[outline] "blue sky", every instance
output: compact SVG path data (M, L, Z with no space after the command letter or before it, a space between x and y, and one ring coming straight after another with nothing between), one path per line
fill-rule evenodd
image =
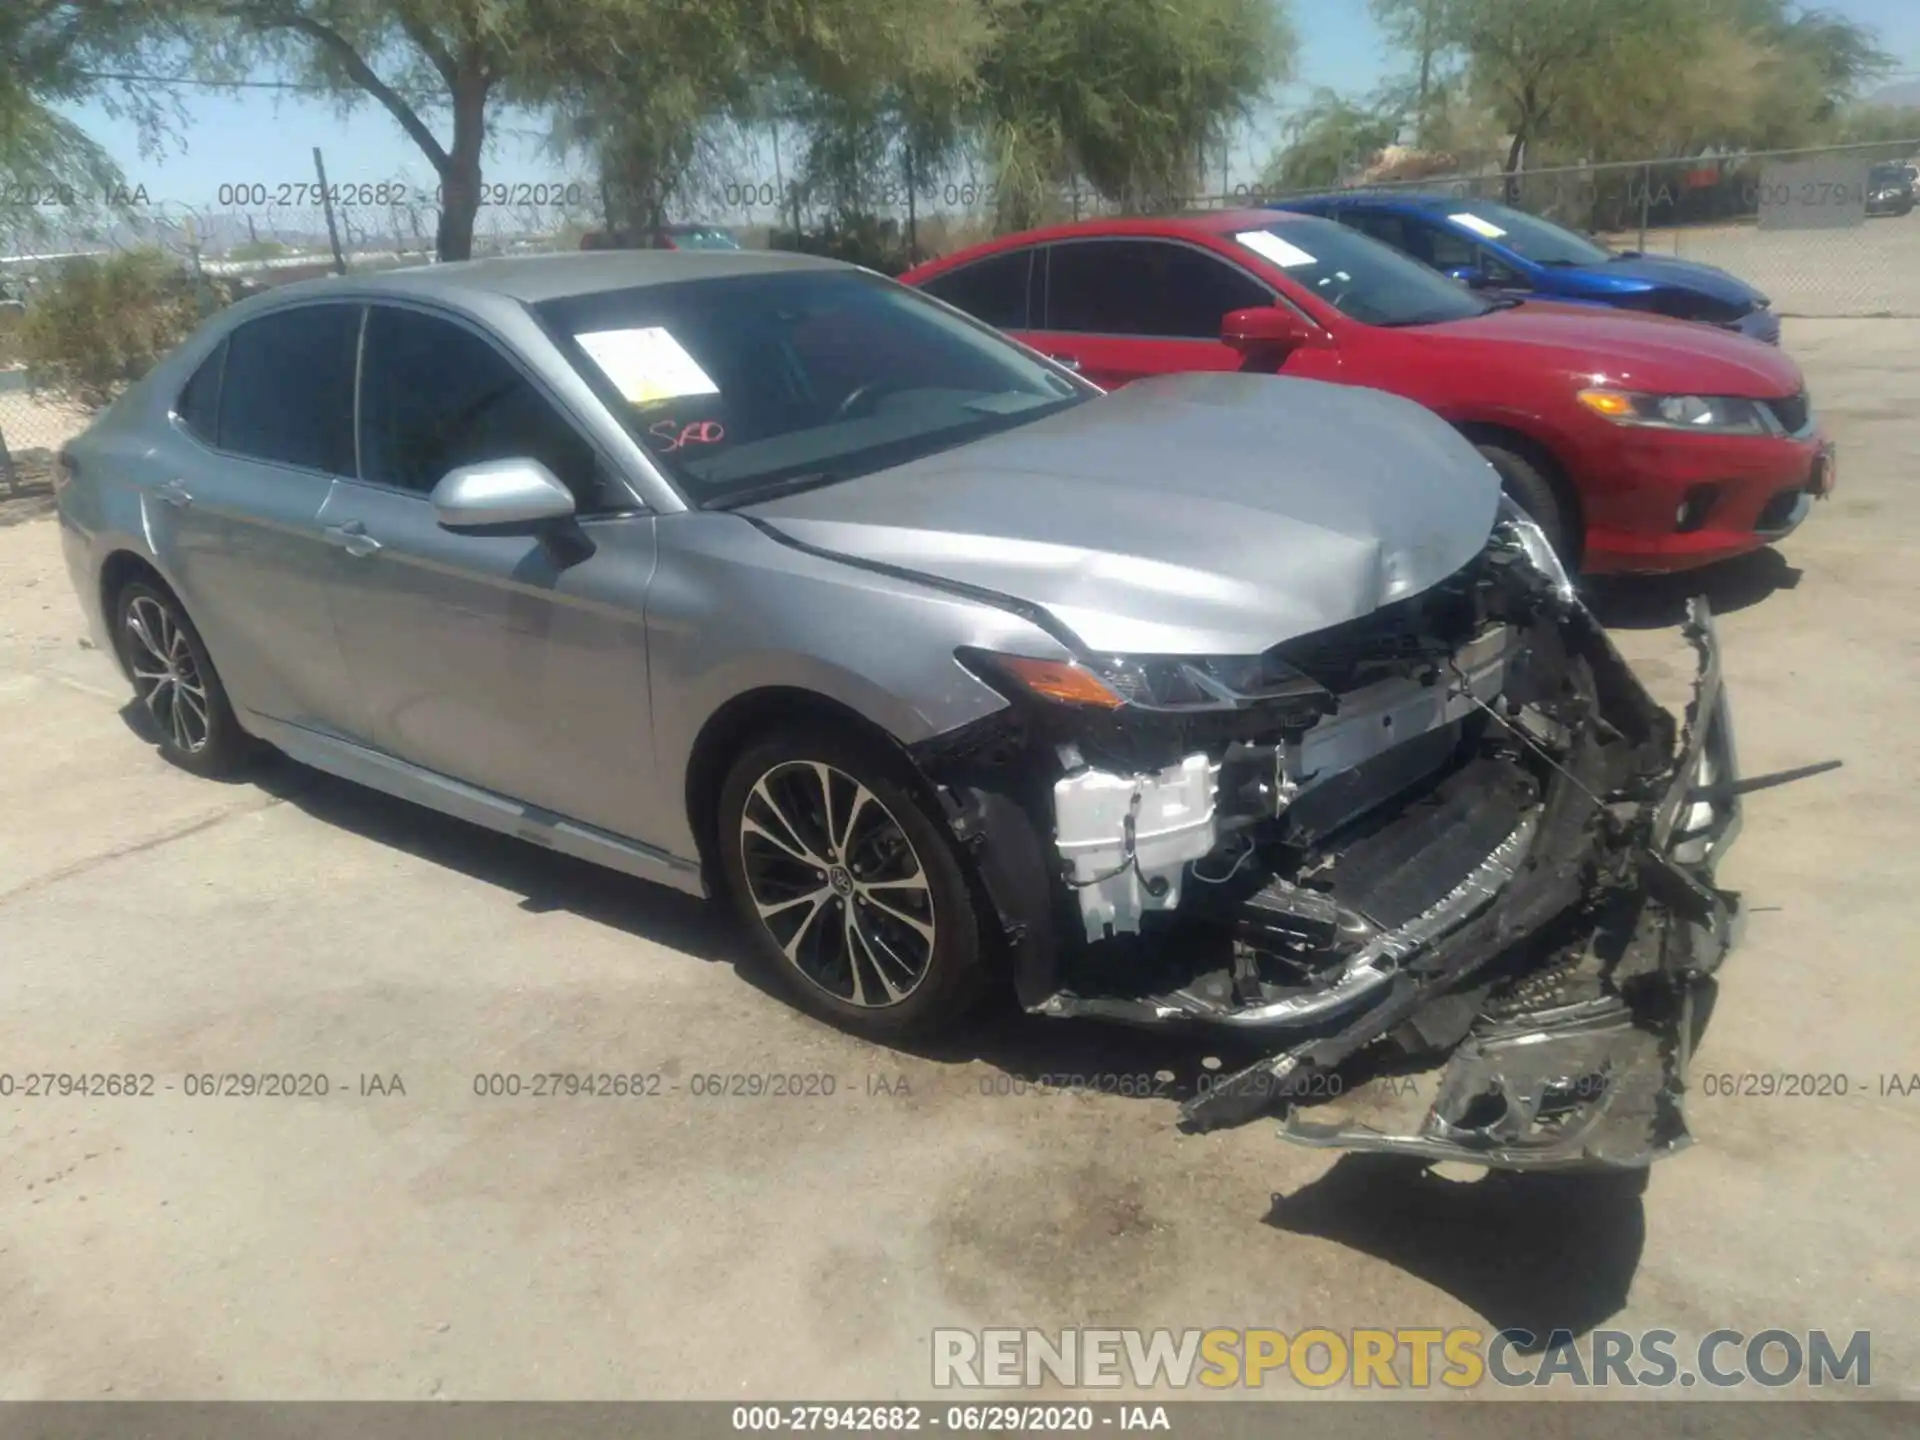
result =
M188 122L160 157L141 156L133 128L87 105L71 113L109 149L132 185L144 187L149 202L171 201L201 207L213 204L222 185L312 182L311 148L322 146L331 183L372 182L402 178L429 189L435 181L427 164L384 111L367 104L344 118L330 105L298 94L255 89L236 95L203 91L182 92ZM1362 0L1293 0L1294 23L1302 41L1297 80L1278 95L1273 109L1235 148L1232 179L1249 180L1278 142L1281 116L1319 85L1359 94L1374 89L1395 65ZM534 182L585 179L583 162L565 163L542 157L537 127L527 116L504 116L486 167L489 181ZM1826 5L1880 29L1883 44L1898 56L1908 79L1920 78L1920 0L1825 0Z

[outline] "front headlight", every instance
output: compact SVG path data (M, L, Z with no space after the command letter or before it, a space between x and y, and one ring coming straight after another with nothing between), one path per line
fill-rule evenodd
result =
M1574 584L1561 559L1543 530L1511 497L1503 493L1496 523L1496 531L1502 531L1520 549L1527 559L1549 582L1562 600L1570 602L1575 598Z
M1160 711L1236 710L1249 705L1295 700L1322 701L1327 693L1319 683L1269 655L1214 657L1148 656L1100 657L1085 662L1046 660L964 648L956 656L967 669L1005 692L1012 689L1052 703L1110 710L1125 708Z
M1764 403L1737 397L1690 395L1657 395L1606 388L1591 388L1578 391L1577 399L1588 409L1618 424L1706 433L1763 435L1776 433L1772 414Z

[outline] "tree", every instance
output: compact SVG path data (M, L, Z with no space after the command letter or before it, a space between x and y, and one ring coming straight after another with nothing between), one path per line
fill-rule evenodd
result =
M1274 156L1261 180L1265 189L1282 192L1324 188L1342 182L1351 171L1363 167L1395 140L1402 121L1395 111L1364 105L1344 99L1331 89L1316 90L1313 100L1286 123L1287 144Z
M919 202L960 158L983 98L982 61L1002 38L1006 0L914 0L922 7L917 43L891 67L863 76L843 72L834 86L788 83L772 108L777 117L797 127L804 138L798 189L843 226L855 225L882 209L904 209L908 223L903 262L917 257L916 223Z
M1447 0L1440 20L1444 40L1464 56L1473 89L1506 126L1510 139L1503 169L1510 175L1520 168L1532 143L1547 137L1570 112L1592 108L1599 99L1631 83L1637 68L1662 63L1662 58L1691 56L1683 42L1692 12L1689 0Z
M1444 83L1442 72L1448 38L1444 23L1446 0L1369 0L1371 14L1395 47L1413 56L1413 72L1405 108L1414 118L1414 145L1424 148L1431 144L1430 122L1437 92Z
M77 216L115 207L114 196L123 186L123 174L101 147L54 107L90 98L101 100L110 113L135 119L144 144L152 144L166 132L173 109L147 91L97 78L94 68L104 56L145 58L166 35L146 0L6 0L0 7L0 232L42 232L51 217L71 223Z
M828 88L899 62L918 48L911 27L932 0L889 5L885 0L174 0L202 19L203 74L216 78L266 63L297 71L351 105L371 101L386 110L425 157L441 183L437 254L449 260L469 257L482 190L482 167L493 120L501 106L520 105L572 114L561 143L574 144L583 136L615 157L615 171L637 170L646 178L638 189L653 195L685 162L687 139L718 90L736 94L748 79L792 67Z
M1886 158L1901 158L1915 151L1916 142L1920 142L1920 106L1863 105L1846 108L1834 117L1832 132L1835 143L1886 145L1890 148Z
M1013 0L1002 20L1001 38L982 63L983 116L978 130L995 175L1002 225L1032 224L1050 192L1074 177L1084 178L1104 199L1150 210L1178 205L1200 180L1202 156L1278 82L1290 73L1296 40L1284 9L1268 0L1193 0L1176 7L1154 0Z

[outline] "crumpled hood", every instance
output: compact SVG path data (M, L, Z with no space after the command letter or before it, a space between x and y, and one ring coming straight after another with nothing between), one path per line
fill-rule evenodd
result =
M1756 288L1721 268L1699 262L1644 254L1589 266L1540 268L1539 293L1600 298L1619 293L1622 282L1703 296L1727 306L1754 308L1766 299Z
M1374 390L1254 374L1178 374L1147 380L1042 420L893 469L746 508L741 512L806 545L1004 594L1043 607L1095 651L1119 654L1252 654L1289 639L1357 618L1433 585L1468 563L1487 543L1501 492L1493 469L1446 423L1412 402Z

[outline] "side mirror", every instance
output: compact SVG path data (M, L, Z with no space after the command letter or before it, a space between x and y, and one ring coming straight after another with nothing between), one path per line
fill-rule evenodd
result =
M444 476L429 495L440 526L454 531L528 525L571 517L576 509L572 493L537 459L513 458L458 467Z
M1472 289L1486 288L1489 279L1482 270L1472 267L1455 267L1447 270L1446 274L1452 279Z
M1243 352L1267 349L1292 349L1314 341L1320 333L1303 317L1286 307L1249 307L1231 312L1222 318L1221 343Z

